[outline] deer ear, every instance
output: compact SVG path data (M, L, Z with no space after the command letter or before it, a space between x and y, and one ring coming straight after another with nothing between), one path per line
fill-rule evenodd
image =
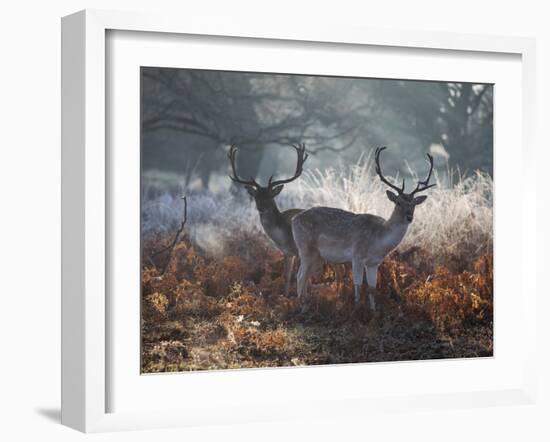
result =
M273 197L278 195L282 190L283 189L283 185L278 185L280 186L277 186L271 190L271 193Z
M414 200L415 205L418 205L424 202L427 198L427 196L423 195L424 196L415 197Z
M392 192L388 190L387 189L386 193L389 200L397 204L397 200L398 196Z
M247 186L249 185L245 186L247 191L251 197L252 196L254 199L256 195L256 189L252 186Z

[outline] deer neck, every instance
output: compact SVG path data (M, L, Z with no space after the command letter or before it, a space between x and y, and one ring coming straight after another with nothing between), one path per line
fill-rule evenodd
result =
M264 227L265 228L276 223L280 221L283 217L274 200L273 204L266 210L259 212L261 222Z
M279 210L275 202L272 207L268 210L260 212L260 220L265 233L285 255L293 256L298 254L293 240L289 222Z
M407 231L410 223L405 220L398 212L397 206L393 211L390 217L386 220L385 225L390 243L392 243L388 245L393 249L401 242Z

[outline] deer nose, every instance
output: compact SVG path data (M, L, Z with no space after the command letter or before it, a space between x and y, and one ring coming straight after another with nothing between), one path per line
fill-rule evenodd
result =
M406 218L408 222L412 222L413 218L413 215L412 214L408 214L407 213Z

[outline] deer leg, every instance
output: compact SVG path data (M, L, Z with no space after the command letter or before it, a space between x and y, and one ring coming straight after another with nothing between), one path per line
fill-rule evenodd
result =
M337 295L340 295L341 292L340 287L341 289L341 284L343 281L343 277L341 272L341 268L339 264L332 264L334 272L335 281L337 290Z
M307 286L309 277L316 264L318 266L319 252L316 248L315 244L307 228L300 223L299 215L292 220L292 233L297 247L300 264L297 274L297 287L298 297L301 298L307 296Z
M317 272L322 269L322 260L317 250L313 249L314 250L309 251L307 256L300 255L300 267L298 273L298 291L299 297L303 296L307 296L307 291L309 283L309 278Z
M288 296L289 285L288 274L289 259L287 255L285 255L284 258L283 270L283 274L285 279L285 296Z
M364 273L364 264L360 262L354 261L352 263L352 269L354 285L355 293L355 304L358 304L360 300L361 286L363 281Z
M376 311L376 307L375 296L377 284L377 276L378 266L370 266L366 268L367 284L367 291L369 295L369 299L370 307L373 311Z
M285 280L286 278L285 285L285 296L287 296L288 297L290 289L291 279L292 274L294 267L295 260L295 256L285 256Z
M298 297L301 298L307 296L307 284L311 267L311 265L306 257L301 256L300 262L300 266L297 275L297 287Z

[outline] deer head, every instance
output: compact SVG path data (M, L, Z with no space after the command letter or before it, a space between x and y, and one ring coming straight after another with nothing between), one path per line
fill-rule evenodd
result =
M282 190L285 184L289 183L297 179L302 173L303 169L303 165L307 159L308 155L305 150L305 144L299 144L297 145L292 145L297 154L297 162L295 174L291 177L287 179L277 180L273 180L273 176L269 177L268 185L264 187L259 184L251 177L250 180L245 180L239 177L236 171L236 158L237 148L234 144L230 148L228 155L232 169L232 174L229 178L234 182L244 185L250 195L254 198L257 208L260 213L264 213L277 208L274 199Z
M376 148L375 156L376 172L383 183L395 190L397 194L389 190L386 192L387 196L395 205L394 214L407 223L411 223L413 220L415 207L424 202L428 197L424 195L414 196L418 193L426 190L432 187L436 186L436 184L429 185L429 181L433 170L433 157L428 153L426 154L430 165L430 169L427 177L424 181L419 181L415 189L409 193L405 193L405 181L404 179L401 187L396 186L385 178L381 171L380 162L380 153L387 148L385 146Z

